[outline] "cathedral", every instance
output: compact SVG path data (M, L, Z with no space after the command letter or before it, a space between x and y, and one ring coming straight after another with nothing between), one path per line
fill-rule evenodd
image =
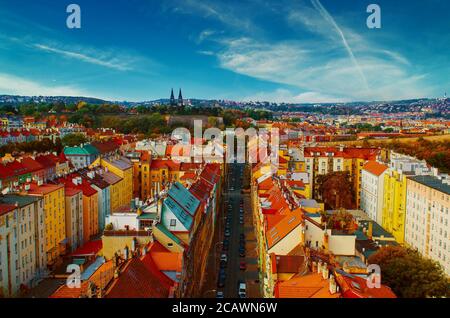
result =
M184 105L181 89L180 87L178 98L177 100L175 99L173 89L171 90L170 101L170 106L180 106L178 107L184 106Z

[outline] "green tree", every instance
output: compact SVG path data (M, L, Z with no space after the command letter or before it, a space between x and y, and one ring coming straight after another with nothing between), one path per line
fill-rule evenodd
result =
M446 297L450 297L450 282L439 263L421 256L417 251L399 246L387 246L382 248L377 252L369 257L368 263L380 265L382 276L382 283L390 287L398 297L407 298Z
M70 147L77 146L87 141L86 137L82 134L78 133L73 133L75 134L69 134L65 135L62 139L62 145Z

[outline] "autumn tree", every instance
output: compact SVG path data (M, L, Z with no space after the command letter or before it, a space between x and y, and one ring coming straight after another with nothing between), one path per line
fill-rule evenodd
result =
M331 213L322 212L322 222L326 224L328 229L340 230L350 234L354 232L357 228L356 222L355 221L353 215L344 209L339 209L337 212L329 214Z
M319 175L316 181L318 186L317 188L318 192L317 194L319 199L323 200L325 204L326 208L331 209L340 209L338 208L350 209L354 208L354 195L351 180L348 172L333 172L325 175Z
M390 287L398 297L407 298L446 297L450 297L450 282L439 263L421 256L417 251L399 246L387 246L382 248L374 254L369 257L369 263L379 265L381 269L381 273L382 283Z

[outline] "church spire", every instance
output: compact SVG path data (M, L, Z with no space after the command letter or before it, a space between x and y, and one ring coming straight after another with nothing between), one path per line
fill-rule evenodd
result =
M170 100L170 105L173 106L176 104L175 101L173 89L172 87L171 91Z
M183 106L184 102L183 104L183 99L182 95L181 88L179 89L178 102L178 106Z

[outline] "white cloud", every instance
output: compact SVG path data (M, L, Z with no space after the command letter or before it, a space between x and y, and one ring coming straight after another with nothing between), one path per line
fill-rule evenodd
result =
M275 41L253 36L242 36L231 38L215 37L215 41L221 45L221 49L215 51L221 67L234 72L267 81L293 86L310 93L299 98L310 98L312 102L319 101L326 97L334 101L349 100L387 100L431 96L434 88L424 84L425 75L411 73L411 63L398 52L374 45L359 34L344 26L338 26L334 19L317 0L312 0L313 6L305 6L293 8L286 12L286 21L293 29L307 31L313 34L313 37L300 36L294 40ZM285 94L284 98L295 101L297 96ZM280 97L279 92L268 92L269 97Z
M5 94L15 95L54 96L90 96L85 92L81 92L78 88L70 86L57 86L42 84L38 82L24 78L4 73L0 73L0 93Z
M105 67L121 71L127 71L133 69L130 63L131 59L122 58L114 56L111 56L111 54L106 52L100 53L91 49L86 51L89 53L83 53L75 51L72 51L57 47L38 43L33 45L36 48L40 50L61 55L65 57L82 61L88 63Z
M325 103L330 102L335 103L346 102L350 100L339 98L334 96L326 95L316 92L306 92L296 95L290 91L286 89L278 89L271 92L260 92L256 94L242 98L243 101L264 101L282 103L280 102L293 103Z

